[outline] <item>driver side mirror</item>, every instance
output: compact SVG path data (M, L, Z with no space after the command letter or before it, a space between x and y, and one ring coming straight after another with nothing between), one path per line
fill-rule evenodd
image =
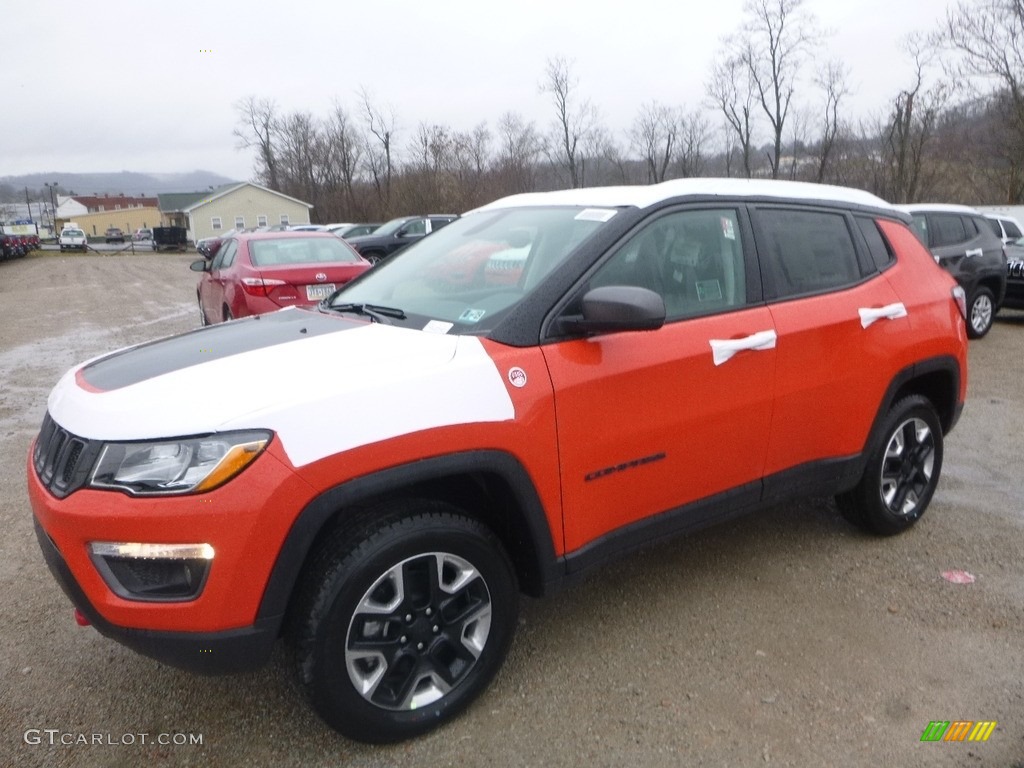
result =
M560 319L561 330L567 333L608 333L624 331L656 330L664 324L666 317L666 308L661 295L646 288L620 285L595 288L587 292L581 299L581 314L566 316Z
M210 262L204 259L195 261L190 264L190 270L197 272L203 272L208 271L209 266Z

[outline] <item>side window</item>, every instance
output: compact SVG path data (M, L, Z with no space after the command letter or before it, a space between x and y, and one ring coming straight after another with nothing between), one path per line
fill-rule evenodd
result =
M402 229L402 234L407 235L426 235L426 219L419 219L407 223Z
M853 240L844 215L829 212L779 209L760 209L757 216L766 242L758 244L770 276L775 299L824 291L857 282L862 277Z
M912 229L927 249L929 247L928 228L928 219L923 213L916 213L912 215Z
M994 219L988 219L987 222L989 227L995 235L1001 238L1003 237L1003 233L1001 225L999 220ZM1007 233L1009 236L1009 230L1007 227Z
M873 219L859 216L854 218L866 241L872 261L877 269L881 271L895 260L894 254L888 243L883 237L876 223Z
M659 293L665 300L667 319L674 320L737 308L746 304L746 284L742 244L736 211L729 209L681 211L660 217L632 237L592 276L588 286L628 285L643 287Z
M226 260L230 257L233 262L236 243L234 240L229 240L220 247L211 265L210 270L215 271L230 265L231 262Z
M1019 226L1018 227L1014 221L1004 219L1002 222L1003 228L1005 229L1006 237L1012 240L1016 240L1024 236Z
M431 228L431 232L434 232L440 229L452 221L451 219L439 218L430 218Z
M226 244L225 251L223 259L222 268L230 267L234 262L238 246L237 241L233 240Z
M969 239L962 217L956 214L930 214L931 236L931 246L938 247L958 244L965 242Z

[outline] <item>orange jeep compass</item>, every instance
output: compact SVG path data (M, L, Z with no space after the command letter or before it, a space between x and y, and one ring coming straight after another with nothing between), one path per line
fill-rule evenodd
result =
M286 309L132 347L79 365L58 382L28 459L28 487L43 555L79 613L101 633L168 664L211 674L263 664L280 636L293 646L298 676L315 710L330 726L355 739L380 743L411 737L448 720L481 694L501 665L516 628L519 592L540 596L613 558L662 538L804 495L834 495L849 521L878 535L902 532L922 517L940 480L944 437L958 421L967 389L965 295L912 233L909 215L860 190L788 182L694 179L643 187L595 188L513 196L474 210L354 280L315 308Z

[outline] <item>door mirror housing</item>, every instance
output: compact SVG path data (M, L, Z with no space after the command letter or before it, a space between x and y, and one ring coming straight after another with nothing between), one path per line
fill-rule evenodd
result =
M648 289L635 286L603 286L589 291L581 298L581 314L564 316L560 321L562 330L568 333L608 333L626 331L640 331L655 330L663 326L666 318L665 304L661 295Z

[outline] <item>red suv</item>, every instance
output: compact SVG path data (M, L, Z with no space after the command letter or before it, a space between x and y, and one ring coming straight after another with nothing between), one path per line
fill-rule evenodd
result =
M501 665L516 626L519 591L536 596L655 540L804 495L835 495L848 520L879 535L903 532L922 517L940 480L944 438L960 417L967 385L965 294L912 233L908 215L861 191L799 183L702 179L639 187L585 189L509 197L469 213L359 277L318 309L275 312L115 352L71 369L56 387L28 462L29 491L43 555L80 614L99 631L161 661L202 672L238 671L263 663L282 634L295 648L298 678L324 721L352 738L383 743L423 733L461 711L486 687Z

